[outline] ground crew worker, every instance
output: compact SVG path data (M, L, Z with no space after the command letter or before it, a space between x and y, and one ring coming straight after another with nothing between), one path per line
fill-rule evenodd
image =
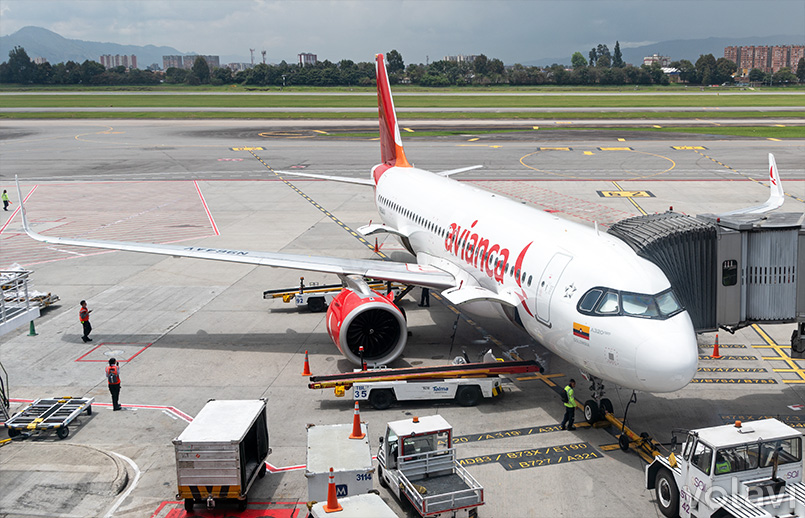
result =
M560 427L563 430L575 430L574 422L575 418L575 412L576 404L574 396L574 390L576 383L574 379L570 379L568 385L564 387L562 399L565 409L565 413L562 421Z
M115 358L109 358L109 364L106 368L106 373L109 390L111 394L114 412L123 408L119 405L119 396L121 384L120 385L119 365Z
M9 197L6 190L3 190L2 196L0 196L0 199L2 199L3 203L4 210L6 211L8 210L8 206L10 203Z
M82 339L85 343L90 342L93 340L89 337L89 333L92 331L92 327L89 321L89 314L92 310L87 309L87 304L85 300L81 300L80 303L79 318L81 323L83 327L83 332Z

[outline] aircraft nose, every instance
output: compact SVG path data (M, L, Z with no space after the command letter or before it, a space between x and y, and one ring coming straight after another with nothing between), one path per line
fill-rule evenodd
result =
M684 388L696 374L698 365L698 348L695 333L688 317L683 321L675 322L661 334L645 342L638 348L636 362L638 380L645 390L651 392L672 392ZM676 317L665 323L671 324Z

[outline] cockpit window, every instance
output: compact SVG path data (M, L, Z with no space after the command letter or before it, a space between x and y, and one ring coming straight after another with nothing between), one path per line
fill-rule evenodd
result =
M673 291L669 289L655 295L619 291L602 287L596 287L587 291L579 300L577 307L579 312L587 315L610 316L618 315L654 319L666 319L684 310Z

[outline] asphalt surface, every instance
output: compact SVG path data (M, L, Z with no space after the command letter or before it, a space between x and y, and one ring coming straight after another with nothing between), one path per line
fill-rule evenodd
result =
M0 359L7 373L14 410L37 398L66 395L96 397L93 414L75 421L66 440L45 434L0 446L0 516L76 516L173 517L185 515L177 493L172 441L209 399L267 398L271 448L269 474L253 486L246 516L305 516L308 484L304 476L307 425L352 423L353 401L308 388L301 373L306 350L314 375L350 370L327 336L323 315L262 298L263 290L298 286L300 274L307 283L334 283L335 278L295 271L43 245L22 235L19 214L8 212L0 219L0 264L17 263L34 270L35 289L57 293L62 301L36 321L36 337L23 328L0 338ZM365 177L379 159L378 143L369 139L319 137L273 122L213 121L15 121L0 127L0 183L12 193L12 176L19 175L33 226L47 234L369 258L373 249L343 230L378 219L370 191L360 186L303 180L281 181L273 171L290 170ZM635 454L610 449L617 431L579 426L573 433L557 430L563 413L556 390L579 372L501 320L461 319L433 292L431 308L419 308L417 290L403 302L412 332L404 357L393 366L444 364L463 351L474 360L490 347L499 356L516 355L543 361L548 377L512 379L503 398L466 409L451 403L400 404L384 411L361 408L373 451L386 422L416 415L442 414L453 426L458 457L485 489L486 503L479 516L658 516L653 494L643 489L643 461ZM787 194L784 211L801 213L805 208L805 140L717 139L674 135L663 139L596 133L592 137L568 131L564 139L543 140L539 131L514 138L477 136L405 139L407 155L420 167L436 171L483 163L484 167L458 178L574 220L605 226L643 211L719 212L760 203L766 198L767 153L774 152ZM792 423L805 423L798 406L805 403L805 362L785 358L792 325L762 325L772 344L751 328L720 336L721 354L734 359L710 360L714 333L700 335L700 380L675 394L641 394L629 411L629 425L666 443L673 428L694 428L771 414ZM112 412L102 368L110 356L120 359L124 412ZM92 308L93 344L82 344L77 313L81 298ZM594 452L584 460L573 461L543 452L572 449ZM622 415L630 394L608 386L616 414ZM379 240L379 247L395 259L406 255L394 239ZM224 504L215 511L198 510L196 516L236 516L236 507ZM600 195L618 190L649 192L653 197L615 198ZM383 499L402 517L407 512L375 481ZM585 383L578 384L579 400L589 397ZM334 216L328 217L300 192Z

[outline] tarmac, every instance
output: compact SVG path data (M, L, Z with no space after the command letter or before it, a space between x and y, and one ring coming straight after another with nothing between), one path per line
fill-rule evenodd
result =
M267 399L271 448L268 475L252 487L246 512L224 502L212 511L199 506L194 516L306 516L306 424L351 424L354 401L311 389L301 374L306 351L314 375L351 370L328 339L323 315L261 298L264 290L315 283L333 284L333 277L279 269L45 245L25 237L16 211L0 218L0 265L17 263L34 270L35 289L57 293L62 300L36 320L36 337L23 328L0 338L0 360L7 372L13 411L37 398L59 396L95 397L92 414L77 418L64 441L47 432L0 446L0 517L180 517L186 515L177 493L172 442L209 399ZM0 167L4 187L13 193L9 178L19 173L30 219L37 232L52 235L196 245L365 258L373 257L373 242L361 242L349 231L377 218L371 191L360 186L283 178L273 171L291 170L364 177L379 158L376 140L289 135L269 122L219 121L78 121L14 122L0 127ZM572 432L557 429L563 413L557 392L579 370L550 354L506 322L462 317L434 291L430 308L419 308L417 289L403 301L411 333L404 357L391 366L440 365L463 353L478 360L485 350L542 361L546 374L511 379L502 398L465 409L450 402L398 404L385 411L360 408L374 452L387 421L439 413L452 424L459 459L486 490L479 516L659 516L652 492L643 489L643 459L613 447L617 430L580 425ZM438 171L479 163L485 166L459 178L571 219L604 226L643 211L717 212L760 203L766 198L767 153L774 152L787 194L784 211L802 213L805 202L804 142L672 136L664 139L598 134L594 140L540 140L540 133L508 139L478 135L435 139L419 138L404 134L407 155L420 167ZM763 325L720 335L722 360L711 359L714 332L700 335L700 372L695 383L673 394L639 394L628 415L630 427L666 443L673 428L693 428L770 415L805 428L805 362L787 356L792 325ZM113 412L102 367L112 355L121 363L123 412ZM82 344L77 313L81 298L90 304L94 343ZM607 386L616 414L622 417L630 392ZM396 259L408 257L396 240L380 239L379 248ZM383 499L401 516L413 515L374 481ZM635 197L606 197L620 186ZM579 381L579 399L587 399L586 383Z

